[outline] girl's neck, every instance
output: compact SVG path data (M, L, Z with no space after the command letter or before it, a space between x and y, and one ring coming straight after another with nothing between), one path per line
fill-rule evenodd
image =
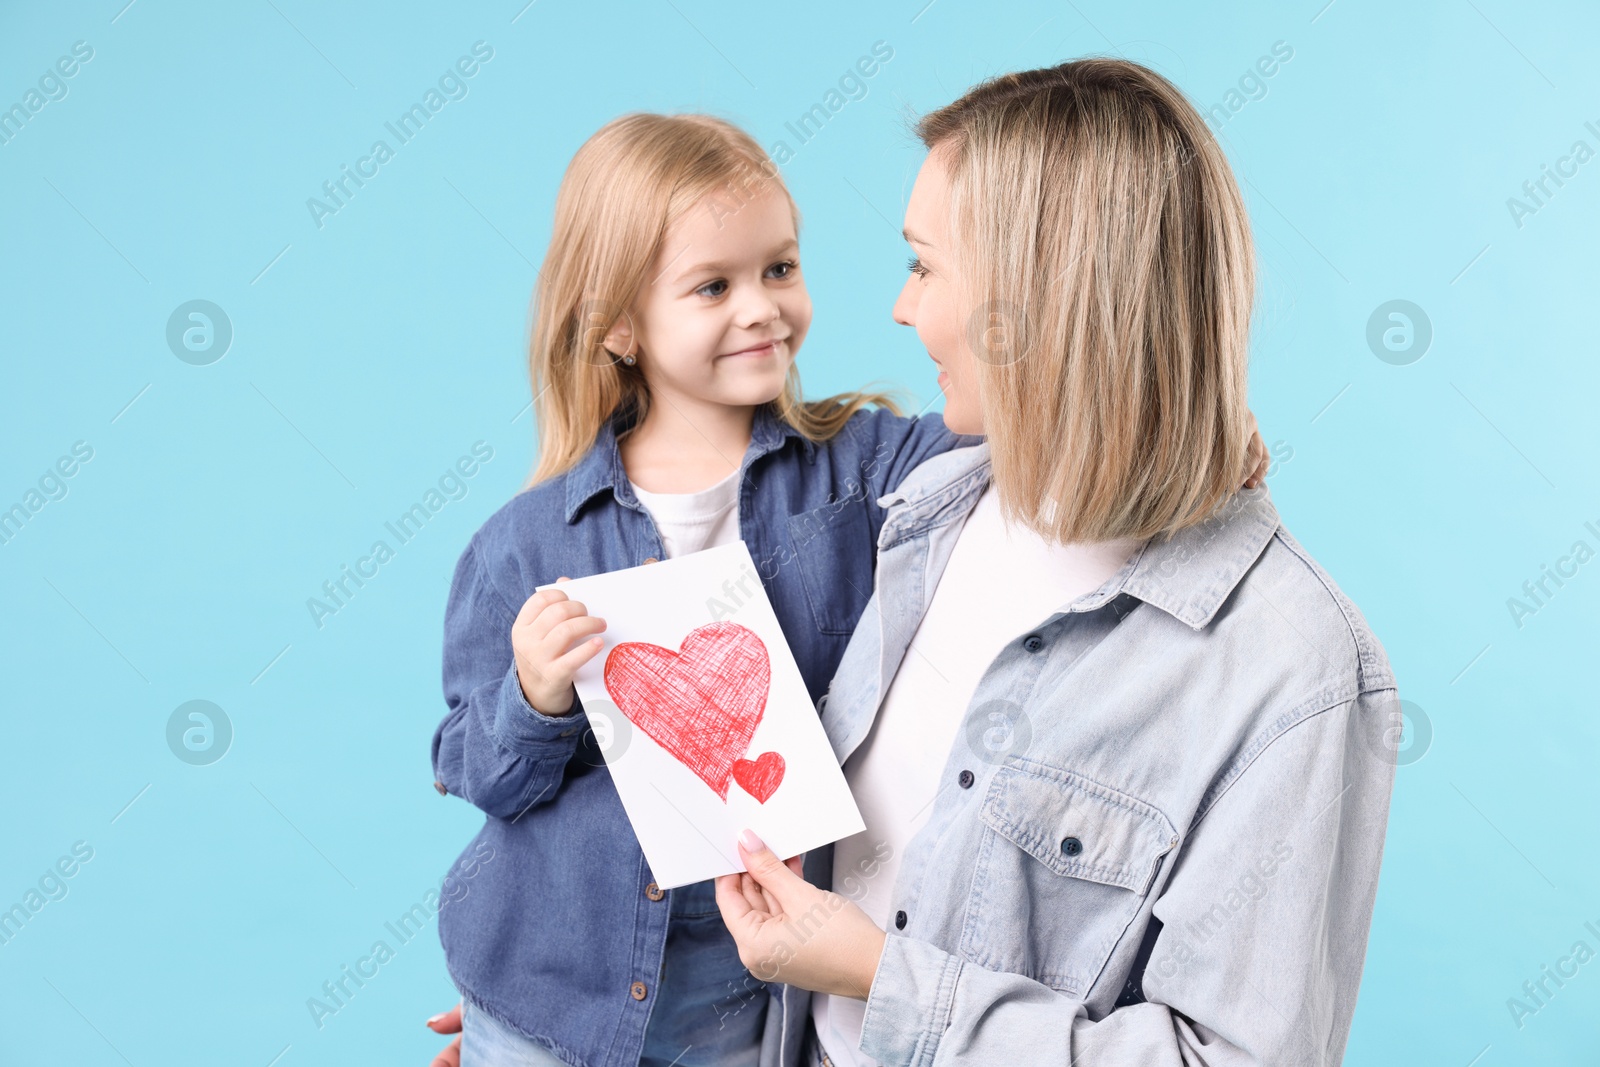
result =
M694 403L658 394L652 396L646 416L619 442L622 460L630 481L649 492L688 493L706 489L738 470L751 441L755 407Z

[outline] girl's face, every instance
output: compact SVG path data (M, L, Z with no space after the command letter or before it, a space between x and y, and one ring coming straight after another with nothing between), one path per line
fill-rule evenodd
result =
M945 149L935 148L922 165L907 204L903 234L917 255L910 265L911 272L891 312L895 322L913 327L939 370L938 383L945 396L944 421L952 432L981 435L984 431L976 377L976 361L968 344L963 313L959 307L948 223L950 187Z
M800 272L798 244L789 199L776 185L764 183L744 202L713 193L669 228L630 316L625 316L607 337L607 348L616 354L635 354L652 396L681 407L684 403L751 407L772 401L782 393L788 370L811 322L812 305Z

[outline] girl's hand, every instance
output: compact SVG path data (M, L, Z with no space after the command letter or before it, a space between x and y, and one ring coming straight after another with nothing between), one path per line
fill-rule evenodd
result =
M429 1018L425 1024L436 1033L445 1034L460 1034L462 1029L461 1020L461 1005L460 1003L448 1012ZM430 1067L459 1067L461 1040L459 1036L433 1059Z
M857 906L838 894L821 890L805 881L798 872L798 857L785 864L751 832L746 830L738 846L749 873L722 876L716 879L716 897L724 920L738 945L741 961L758 980L781 982L820 992L867 999L887 935Z
M1255 489L1264 485L1267 472L1270 466L1270 455L1261 437L1255 416L1251 412L1250 417L1252 432L1248 445L1245 477L1241 487L1245 489Z
M574 674L603 648L603 639L597 636L606 626L603 619L589 616L583 604L554 589L545 589L528 598L513 624L511 636L518 678L525 697L532 707L545 715L560 716L570 712L576 699L572 683Z

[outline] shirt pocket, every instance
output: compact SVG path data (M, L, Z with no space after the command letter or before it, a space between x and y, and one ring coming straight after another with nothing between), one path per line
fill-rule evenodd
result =
M859 500L847 499L841 503L830 503L788 518L789 544L804 593L819 631L830 634L851 634L870 596L875 548L865 510Z
M1071 996L1086 995L1144 902L1166 854L1177 844L1177 834L1164 814L1149 804L1073 772L1013 756L996 773L979 815L983 826L961 945L962 955L985 967L1024 975Z

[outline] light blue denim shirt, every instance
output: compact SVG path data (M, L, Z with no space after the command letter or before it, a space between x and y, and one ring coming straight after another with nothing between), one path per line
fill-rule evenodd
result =
M1106 584L1016 633L983 674L944 766L930 819L905 848L891 903L895 916L867 1003L861 1049L885 1065L1237 1065L1338 1064L1357 995L1378 877L1394 770L1395 683L1384 653L1355 607L1283 528L1265 490L1240 491L1211 521L1145 544ZM874 592L823 703L825 727L841 763L864 741L969 513L991 478L986 444L930 458L887 497ZM810 995L785 986L781 1012L769 1013L765 1063L797 1064ZM831 852L808 855L806 876L819 886L831 883Z

